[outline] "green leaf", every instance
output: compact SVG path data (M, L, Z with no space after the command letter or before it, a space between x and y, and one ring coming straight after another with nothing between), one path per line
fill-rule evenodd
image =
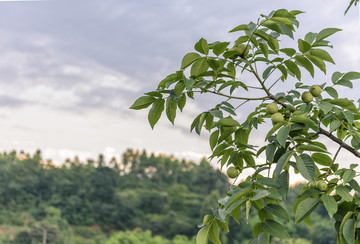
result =
M221 242L219 238L219 229L217 224L214 220L210 226L209 233L209 240L215 244L221 244Z
M350 193L350 190L346 187L342 185L336 187L336 193L343 199L348 202L351 202L353 198L349 193Z
M314 41L317 35L317 33L314 33L310 32L306 34L304 39L307 43L312 44Z
M330 132L332 132L336 130L341 126L342 122L338 120L333 120L332 122L331 120L330 127Z
M220 156L228 146L226 143L225 143L218 145L214 150L212 156Z
M157 99L151 96L142 96L136 100L130 108L131 109L137 110L141 109L146 108L156 100Z
M291 57L296 53L296 50L291 48L282 48L284 49L281 49L279 50L288 56Z
M231 208L232 209L228 208L232 211L230 211L229 215L232 216L235 221L239 224L240 224L239 217L240 219L241 209L241 204L235 205L237 204L233 204Z
M345 74L342 78L342 79L349 80L360 79L360 72L349 72Z
M300 80L301 80L301 72L297 65L293 62L289 60L286 60L284 63L287 68L293 73L294 73L297 79Z
M337 81L336 84L337 85L341 85L346 87L353 88L353 86L352 82L348 80L341 79Z
M336 99L338 98L338 94L336 90L334 88L330 87L326 87L324 90L332 97Z
M344 183L348 183L350 181L355 177L356 173L356 171L351 169L348 169L343 173L342 178L344 182Z
M255 161L251 154L249 153L245 153L249 151L246 151L243 155L243 157L244 159L247 164L247 166L253 166L255 165Z
M279 194L281 194L282 199L286 201L287 199L288 192L289 186L289 172L285 170L279 176L277 182L279 183L280 187L278 190Z
M338 208L337 202L336 202L334 197L326 194L323 194L321 197L321 201L322 201L325 207L328 212L329 216L331 217L337 212Z
M295 223L298 223L305 219L306 217L310 215L317 206L319 202L319 199L317 198L307 198L300 202L296 209L295 214Z
M279 9L277 10L273 13L274 18L275 17L283 17L293 19L295 19L295 15L302 13L303 13L302 11L294 10L289 12L288 10L284 9Z
M275 151L277 147L275 143L271 143L273 144L268 144L266 147L266 160L270 162L268 163L273 163L274 155Z
M171 74L166 77L158 84L158 88L162 88L163 89L167 86L168 88L167 84L171 84L175 82L180 80L181 77L180 72L175 73Z
M329 101L330 103L341 107L357 114L358 114L358 110L356 106L355 107L354 103L349 100L345 98L341 98L339 99L333 99Z
M198 76L204 73L208 70L209 66L207 62L207 58L206 57L202 57L194 61L194 63L192 64L190 72L191 76Z
M218 143L220 143L227 138L232 135L235 131L235 129L234 128L230 128L227 130L223 130L221 133L220 137L218 139Z
M281 17L273 17L269 20L271 20L278 24L285 26L294 31L293 23L290 19Z
M263 178L259 178L256 182L260 184L272 187L276 187L277 188L281 186L280 184L273 179L268 177L261 177Z
M186 103L186 96L184 93L180 98L178 102L178 106L181 112L182 112L184 107Z
M328 153L326 152L328 151L323 148L315 145L308 144L306 145L301 145L296 148L300 151L305 151L320 152L324 152Z
M249 30L248 25L244 24L240 25L236 27L229 31L230 32L242 31L246 31Z
M321 101L319 104L319 108L326 114L330 112L332 110L333 106L332 104L326 101Z
M345 223L343 227L343 236L347 243L351 244L355 243L355 238L356 222L355 223L354 219L348 219Z
M189 53L185 55L182 60L181 65L181 69L184 69L189 66L198 59L202 57L197 53Z
M264 221L266 222L261 223L261 228L266 232L275 237L282 239L286 239L290 238L290 237L285 227L279 223L273 220L268 219Z
M201 130L206 119L209 113L207 112L203 112L200 116L198 122L195 127L195 131L199 136L201 132Z
M292 122L300 123L309 125L310 127L315 129L316 127L317 129L317 126L314 121L310 119L304 115L295 115L289 120Z
M207 225L202 228L201 228L197 234L196 239L196 244L207 244L208 242L209 237L209 233L211 225Z
M295 156L297 169L304 178L310 181L314 181L315 177L315 170L316 166L315 166L314 162L310 156L306 154L302 154L299 156Z
M358 183L353 179L348 182L351 187L356 191L359 193L360 193L360 187Z
M341 31L341 29L335 28L327 28L322 30L317 34L316 39L316 41L318 41L322 40L331 35L339 31Z
M336 71L338 72L334 72L331 79L334 85L344 74L343 73Z
M280 174L285 164L289 161L291 157L294 153L294 151L288 151L280 157L276 165L276 167L274 171L274 178L277 178Z
M321 165L326 166L330 166L332 162L332 160L328 155L320 153L313 153L311 156L315 162Z
M241 128L239 128L235 133L235 141L238 143L244 144L248 144L249 131Z
M260 41L259 45L262 52L267 59L269 54L269 49L267 45L261 42Z
M202 38L196 43L194 49L203 54L208 55L209 51L209 47L207 41L203 38Z
M335 64L334 60L333 60L329 54L329 53L324 50L320 49L312 49L310 52L310 54L319 58L325 61Z
M287 211L281 206L277 204L270 204L266 206L265 205L265 210L273 214L278 217L283 219L287 221L289 221L289 215Z
M231 42L221 42L216 44L215 44L213 48L213 53L217 56L218 56L224 52L225 52L227 47L230 43Z
M230 117L228 117L226 118L220 119L218 122L220 126L229 127L231 127L240 126L239 122Z
M211 134L209 138L209 142L211 150L213 150L217 144L217 142L219 134L219 130L214 131L212 134Z
M310 54L308 54L304 55L314 64L322 71L326 74L326 66L323 60L317 57Z
M298 47L300 52L303 53L307 52L311 50L311 47L309 43L301 39L298 39Z
M148 116L148 120L150 124L152 129L153 129L155 125L158 121L159 120L164 109L164 105L165 103L164 99L158 99L153 103L152 107L149 111Z
M177 102L172 100L173 99L169 96L166 100L166 113L167 117L172 124L174 124L174 120L176 116Z
M270 19L265 19L267 20L264 20L259 24L266 27L272 30L281 34L283 34L283 30L281 29L280 25Z
M180 97L180 96L184 90L185 88L185 84L182 82L178 82L175 86L174 88L174 92L176 97Z
M290 126L286 126L282 127L279 131L277 135L277 140L282 147L285 147L286 141L290 131Z
M264 232L261 233L257 236L252 239L250 243L251 244L267 244L269 243L269 239L266 233Z
M340 226L339 231L338 231L341 236L343 233L343 229L344 225L346 222L346 221L350 219L354 213L355 212L349 211L348 211L342 219L341 222Z
M270 66L268 67L267 67L263 73L262 78L265 79L267 78L272 70L275 69L275 66Z
M282 123L278 123L274 125L272 129L270 129L265 138L265 141L275 132L287 122L280 122Z
M236 69L233 63L229 62L231 63L228 63L227 68L227 72L230 77L234 79L235 79L236 73ZM224 83L225 86L227 84L230 85L229 83Z
M266 190L264 189L256 189L255 191L254 189L255 195L250 198L251 201L254 201L265 198L267 196L271 194Z
M313 78L314 76L314 68L312 63L306 58L304 56L296 55L294 58L296 61L310 73Z

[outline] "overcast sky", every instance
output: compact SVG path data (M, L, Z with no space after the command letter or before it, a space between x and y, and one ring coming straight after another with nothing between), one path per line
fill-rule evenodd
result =
M256 0L252 1L175 0L171 1L79 0L55 0L51 1L0 1L0 151L8 151L14 149L32 153L37 149L41 149L45 159L52 159L58 163L69 157L79 156L81 160L103 153L108 159L114 155L118 157L126 148L141 149L169 154L190 159L198 159L210 153L206 134L202 137L188 133L191 120L206 107L206 99L199 103L190 103L186 113L179 115L174 127L163 117L153 132L147 122L147 111L132 111L128 109L136 98L156 87L157 83L169 73L178 70L183 55L193 50L194 43L203 37L210 41L234 40L235 36L227 32L237 25L256 20L261 13L268 14L271 10L282 8L301 10L307 12L299 16L300 22L299 37L310 31L317 32L326 27L338 27L344 30L330 38L335 49L330 51L338 66L328 66L328 75L337 70L343 71L360 70L360 31L359 8L352 8L345 17L346 1L331 0L275 1ZM330 80L318 72L316 78L321 83ZM344 89L346 97L353 95ZM296 40L288 44L296 46Z

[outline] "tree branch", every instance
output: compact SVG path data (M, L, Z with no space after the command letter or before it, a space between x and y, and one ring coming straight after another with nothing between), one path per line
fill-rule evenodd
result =
M271 100L273 100L282 106L286 108L287 106L287 105L274 96L264 84L264 83L252 66L250 64L249 68L250 66L251 71L259 82L262 88L266 93Z
M248 101L253 100L264 100L269 98L268 96L256 98L239 97L235 96L227 95L219 92L207 90L203 89L205 90L201 90L201 92L208 93L216 94L217 95L226 97L232 99L244 100Z
M360 153L355 149L351 146L345 143L345 142L333 135L329 132L325 130L320 127L319 128L320 135L321 134L326 136L338 144L342 147L350 152L357 157L359 157L360 159Z

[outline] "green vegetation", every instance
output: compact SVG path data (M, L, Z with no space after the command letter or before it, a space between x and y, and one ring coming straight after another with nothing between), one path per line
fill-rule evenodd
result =
M216 200L221 197L220 193L230 187L225 174L213 169L204 159L198 164L179 160L163 155L157 156L130 150L123 154L120 162L114 159L106 163L101 155L97 160L81 162L77 159L66 161L61 167L56 167L50 161L44 163L39 152L32 156L14 152L0 154L0 199L1 203L0 214L0 243L25 244L42 243L43 233L47 231L47 243L68 244L129 244L194 244L197 224L212 222L212 208L217 207ZM293 243L335 243L335 233L327 212L319 206L312 217L315 228L310 228L304 224L296 225L292 221L283 223L291 234ZM248 227L245 222L245 211L239 216L240 228L233 219L229 221L230 233L221 232L220 237L224 244L245 244L252 235L251 226L255 225L258 217L256 211L249 211ZM289 213L303 184L289 190L289 206L284 206ZM271 243L291 243L273 239Z
M355 170L358 164L344 165L337 161L339 153L347 152L355 158L360 158L360 109L357 102L358 98L350 100L337 92L342 92L341 87L353 88L353 81L360 79L360 72L355 71L335 72L330 76L323 78L320 86L315 72L327 73L327 64L336 64L327 50L333 47L328 39L341 30L337 28L327 28L308 33L294 41L295 32L300 26L298 17L303 11L295 10L278 9L262 15L256 21L238 25L230 31L235 34L232 41L208 41L202 38L194 45L194 50L184 55L178 70L168 75L151 91L138 98L129 109L139 110L151 107L148 112L148 120L152 129L164 113L173 125L177 114L185 109L187 100L207 96L211 96L214 103L200 113L189 126L199 135L207 130L209 137L209 144L212 154L209 158L217 160L220 168L226 167L232 169L228 172L231 178L237 178L237 172L247 172L251 175L246 177L245 181L235 185L225 192L226 196L218 200L219 206L213 213L213 218L204 225L200 225L196 240L196 244L206 244L210 241L216 244L223 244L219 230L231 231L229 219L237 221L245 210L245 221L251 225L249 217L251 212L256 211L258 217L249 241L255 243L268 244L272 237L284 240L292 238L286 223L290 221L289 212L284 206L290 203L288 199L290 178L299 173L307 182L291 206L297 224L302 223L310 224L310 217L320 205L336 223L334 227L337 243L353 244L360 241L360 187L354 178L360 174ZM258 141L259 136L263 137L265 145ZM349 6L356 5L358 1L352 0ZM332 143L337 146L337 150L328 146ZM304 80L304 73L308 76ZM262 131L268 131L266 135Z

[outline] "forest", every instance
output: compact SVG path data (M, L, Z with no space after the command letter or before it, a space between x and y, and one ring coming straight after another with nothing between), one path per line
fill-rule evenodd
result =
M171 156L150 154L145 151L127 150L121 157L121 161L113 158L107 162L101 154L96 160L89 160L82 162L77 158L67 160L60 166L42 159L40 150L32 155L14 151L0 154L0 200L1 204L0 215L0 243L42 244L45 235L46 243L66 244L70 243L101 244L136 244L140 243L161 244L186 244L195 243L195 236L198 230L197 223L201 225L204 214L210 214L214 205L221 196L219 192L225 192L231 185L226 175L219 170L214 169L208 161L204 159L198 163L177 159ZM311 243L324 244L335 243L335 230L326 210L319 206L312 217L312 228L303 224L294 224L293 220L284 224L293 238L287 241L272 239L270 243ZM252 235L252 226L259 220L255 211L250 213L249 222L250 226L245 224L242 212L238 224L233 220L229 221L230 233L221 232L222 243L231 244L244 244ZM287 211L291 213L291 207L303 185L299 184L289 190Z

